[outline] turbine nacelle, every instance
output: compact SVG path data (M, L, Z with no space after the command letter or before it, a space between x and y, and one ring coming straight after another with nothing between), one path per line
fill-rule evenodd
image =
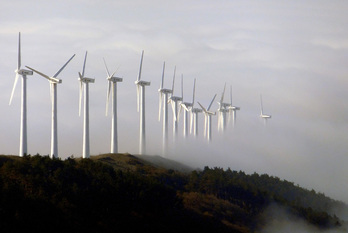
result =
M62 80L57 78L51 77L50 76L49 81L52 83L62 83Z
M269 115L261 114L260 117L265 119L270 118L271 118L271 115Z
M221 102L223 103L219 102L218 102L219 106L220 110L221 109L225 108L226 109L230 107L231 105L232 104L226 103Z
M192 109L193 105L192 103L184 102L182 104L181 102L181 107L183 107L186 111L190 111Z
M200 108L191 108L191 112L194 113L201 113L203 110Z
M169 101L182 101L183 98L181 97L175 96L171 96L170 98L169 96Z
M80 78L78 80L85 83L94 83L95 81L95 79L84 77L82 79L81 75Z
M29 70L21 69L17 70L19 69L15 70L15 73L21 75L33 75L33 71Z
M111 77L108 77L107 80L111 82L115 82L113 83L118 82L123 82L123 78L117 77L113 77L115 76Z
M150 86L151 82L148 81L138 80L134 82L136 83L135 84L139 86Z
M233 106L229 106L228 109L233 111L238 110L240 110L240 107Z
M172 90L171 89L167 89L162 88L158 89L158 92L165 94L172 94Z

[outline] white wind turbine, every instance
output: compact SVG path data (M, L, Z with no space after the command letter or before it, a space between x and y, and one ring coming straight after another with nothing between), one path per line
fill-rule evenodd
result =
M262 99L262 95L260 95L261 107L261 111L260 116L263 120L264 118L264 125L265 123L266 125L267 119L271 118L271 115L267 115L263 113L263 106Z
M236 122L236 111L241 109L239 108L241 107L233 106L232 101L232 86L230 86L230 99L231 103L229 107L228 108L230 112L229 119L230 119L232 113L233 125L234 126Z
M178 103L182 101L182 95L181 97L177 96L174 96L174 88L175 78L176 68L175 66L174 72L172 88L172 94L169 98L168 102L170 102L172 107L173 115L173 139L175 140L177 135L178 129L178 122L179 118L178 111Z
M18 57L17 69L15 71L16 75L9 103L10 106L11 104L16 86L20 74L22 76L22 80L21 101L21 116L20 135L20 141L19 156L23 156L27 154L27 106L26 87L26 83L27 75L33 75L33 72L30 70L21 69L21 36L19 31Z
M165 67L165 63L164 61L163 68L161 83L159 90L158 89L159 95L159 114L158 119L160 122L161 118L161 114L162 106L163 104L163 139L162 143L163 149L163 153L166 153L168 141L168 94L172 94L172 90L163 88L164 84L164 77Z
M218 102L219 106L218 111L218 129L224 131L226 127L226 114L228 111L228 107L231 105L223 102L224 98L225 90L226 86L226 82L223 90L220 101Z
M57 77L66 66L73 58L76 55L74 54L62 67L56 74L51 77L36 70L27 66L26 67L31 70L47 79L49 81L50 85L51 98L52 106L52 114L51 135L51 147L50 158L56 157L57 159L58 155L58 151L57 122L57 85L58 83L62 83L62 80L57 78Z
M117 123L117 82L122 82L123 80L122 78L116 77L114 76L117 70L111 75L110 74L106 64L105 59L102 60L104 60L105 68L107 73L108 87L107 91L106 112L106 117L108 113L108 108L110 96L111 88L112 90L112 118L111 137L111 153L118 153L118 144Z
M195 85L195 81L194 79L193 92L193 97L192 102L182 102L180 106L179 115L179 117L183 108L184 110L184 117L183 134L185 138L188 134L188 127L189 129L188 120L188 114L191 110L193 106L194 102ZM183 78L182 80L182 94L183 92ZM183 97L183 94L182 95Z
M137 109L139 113L140 111L140 122L139 137L140 135L139 142L139 153L141 154L145 154L146 150L145 129L145 86L149 86L151 82L141 80L141 75L143 59L144 51L142 51L142 53L140 65L139 74L135 83L137 87Z
M85 77L84 75L87 56L87 52L86 50L85 57L83 66L82 75L79 71L79 76L78 80L80 81L80 87L79 108L79 117L81 114L81 109L82 97L84 91L84 105L84 106L83 137L83 149L82 158L89 158L90 156L90 150L89 129L89 83L94 83L95 79ZM84 90L83 89L83 84L85 84L84 86Z
M190 129L190 133L192 133L192 128L193 130L193 135L196 136L198 135L198 113L201 113L203 111L202 108L194 108L195 90L196 79L194 79L193 99L192 104L191 112Z
M212 136L211 125L211 117L212 115L216 115L216 112L211 112L210 109L216 97L216 93L207 109L202 106L198 101L198 103L201 107L205 115L205 123L204 134L208 141L211 141Z

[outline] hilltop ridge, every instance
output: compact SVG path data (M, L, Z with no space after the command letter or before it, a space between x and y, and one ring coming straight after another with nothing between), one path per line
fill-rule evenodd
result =
M25 230L60 232L115 232L121 229L125 232L218 232L258 232L264 228L270 220L278 217L267 214L268 205L279 205L297 218L302 219L319 230L332 229L338 232L346 232L346 223L334 209L348 210L347 205L318 193L304 189L280 178L256 174L248 175L243 172L206 167L201 170L195 170L174 161L154 156L136 156L128 154L104 154L85 159L51 159L46 156L28 156L24 157L0 156L0 228L7 232L17 232ZM183 168L186 172L178 171Z

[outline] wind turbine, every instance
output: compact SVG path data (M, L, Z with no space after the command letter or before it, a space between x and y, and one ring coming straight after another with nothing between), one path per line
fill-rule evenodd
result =
M194 102L195 86L195 82L196 80L194 79L193 93L193 97L192 102L182 102L180 106L179 115L179 117L182 110L183 108L184 110L184 119L183 134L185 138L188 134L188 112L190 112L193 106ZM183 78L182 80L182 93L183 91Z
M85 77L84 75L87 56L87 52L86 50L85 57L83 66L82 75L79 71L78 75L79 73L80 88L79 109L79 117L81 114L81 105L83 92L84 90L84 112L83 131L83 149L82 158L89 158L90 156L90 150L89 129L89 83L94 83L95 79ZM83 84L85 83L84 88L83 90Z
M211 112L210 109L216 97L216 94L215 94L207 109L202 106L198 101L198 103L201 107L205 115L205 123L204 134L208 141L211 141L211 123L211 117L212 115L216 115L216 112Z
M122 78L116 77L114 76L117 70L111 75L110 74L106 64L105 59L102 60L104 60L105 68L107 73L108 87L107 92L106 111L106 115L107 117L111 88L112 90L112 117L111 138L111 153L118 153L118 144L117 123L117 82L122 82L123 80Z
M58 155L58 151L57 122L57 84L62 83L62 80L57 78L57 77L66 66L73 58L76 55L74 54L61 68L56 74L51 77L36 70L27 66L26 67L31 70L47 79L49 81L50 85L51 96L52 108L52 114L51 135L51 149L50 156L51 158L56 157L57 159Z
M263 113L263 108L262 99L262 95L260 95L261 107L261 111L260 116L263 120L264 118L264 124L266 124L267 120L267 119L271 118L271 115L267 115Z
M27 75L33 75L33 72L30 70L21 69L21 36L19 31L18 57L17 69L15 71L16 75L9 103L10 106L11 104L16 86L20 74L22 76L22 80L21 101L21 116L20 135L20 141L19 156L23 156L27 154L27 106L26 87L26 83Z
M241 107L233 106L232 101L232 86L230 86L230 99L231 103L229 107L228 108L231 114L229 116L229 120L232 113L233 121L233 126L235 125L236 121L236 111L241 109L239 108Z
M194 79L193 97L192 106L191 111L190 109L191 114L190 127L190 133L192 133L192 128L193 130L193 135L196 136L198 135L198 113L201 113L203 110L200 108L194 108L195 90L196 79Z
M172 94L172 90L163 88L164 82L165 63L164 61L163 68L162 77L160 87L158 90L159 94L159 114L158 119L160 122L161 118L161 114L162 106L163 104L163 139L162 143L163 149L163 153L166 153L168 141L168 94Z
M140 65L139 74L135 83L137 87L137 109L139 113L140 111L140 124L139 137L140 135L139 142L139 152L140 154L144 154L146 149L145 130L145 86L149 86L151 82L141 80L141 75L143 59L144 51L142 51L142 53Z
M218 102L219 106L218 111L219 115L218 116L218 129L224 131L226 127L226 114L228 111L228 107L231 105L223 102L224 98L225 91L226 87L226 83L225 83L223 91L221 97L220 101Z
M173 115L173 136L174 141L177 135L178 127L179 114L178 116L178 103L182 101L183 98L178 96L174 96L174 88L175 78L176 68L175 66L174 72L172 88L172 94L169 98L168 102L170 102L172 107ZM181 94L183 94L182 92Z

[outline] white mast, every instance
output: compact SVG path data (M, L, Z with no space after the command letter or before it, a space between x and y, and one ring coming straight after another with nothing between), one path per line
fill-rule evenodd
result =
M110 96L111 88L112 90L112 116L111 137L111 153L118 153L118 143L117 122L117 82L122 82L123 80L124 79L118 77L114 77L114 73L115 74L117 70L111 75L110 74L106 64L105 60L104 58L104 62L107 74L108 86L107 92L106 111L106 117L108 113L108 108Z
M53 157L57 158L58 156L58 147L57 126L57 85L58 83L62 83L62 80L57 78L59 74L73 58L76 55L74 54L63 66L54 76L50 77L48 75L41 73L41 72L27 66L26 67L31 70L45 78L50 82L51 93L52 109L52 114L51 135L51 149L50 158L54 158Z
M138 77L135 83L137 86L137 94L138 112L140 112L140 120L139 139L139 154L145 154L146 152L145 128L145 86L149 86L150 82L145 81L141 80L141 76L142 66L144 51L142 51L139 73Z
M215 94L210 104L207 109L202 106L198 101L198 103L201 107L205 115L205 125L204 132L205 136L209 142L210 142L212 138L211 123L211 116L216 114L216 112L213 112L209 111L211 107L214 100L215 100L216 94Z
M95 79L85 77L84 75L87 56L87 52L86 50L85 56L82 74L79 72L80 89L79 110L79 115L81 115L81 106L83 90L83 84L85 84L84 89L84 108L83 127L83 145L82 158L89 158L90 156L90 147L89 126L89 83L94 83Z
M164 61L163 68L161 83L159 90L158 89L159 95L159 114L158 118L159 122L161 120L161 116L162 104L163 104L163 125L162 134L163 132L162 141L162 150L163 154L166 154L168 145L168 94L172 94L172 90L163 88L164 82L165 63Z
M188 127L189 129L188 120L188 112L190 112L192 110L194 102L195 88L195 82L196 80L194 78L193 93L193 97L192 102L182 102L180 106L179 116L182 109L183 107L184 111L184 117L183 132L183 136L186 137L187 137L188 133ZM183 77L182 79L182 97L183 95ZM191 113L192 115L192 112Z
M33 72L29 70L21 69L21 36L19 31L18 57L17 69L15 71L16 75L15 80L10 99L9 105L11 105L16 85L20 74L22 77L22 81L21 100L21 114L20 133L20 137L19 156L22 156L21 157L27 154L27 100L26 83L27 75L33 75Z
M173 140L175 140L177 136L178 128L178 122L179 118L178 111L178 102L180 102L182 101L182 97L174 96L174 88L175 78L176 68L175 66L174 72L172 88L172 94L169 98L169 101L167 102L171 102L172 109L173 113Z

